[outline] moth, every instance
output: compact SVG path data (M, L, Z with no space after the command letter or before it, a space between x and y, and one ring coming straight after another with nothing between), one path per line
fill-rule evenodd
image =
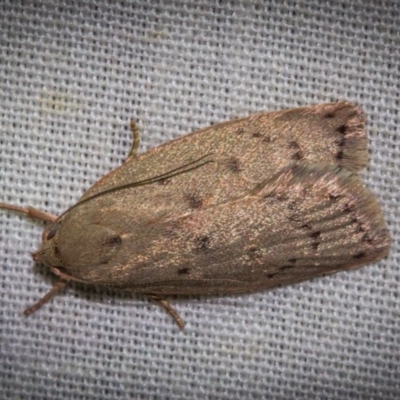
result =
M204 295L237 294L268 289L343 270L352 269L383 258L388 254L391 240L377 201L361 180L359 173L368 161L363 111L350 102L343 101L275 112L266 112L212 126L166 143L138 156L139 133L135 123L131 124L134 140L129 156L123 164L99 180L73 206L57 217L33 208L0 203L0 208L21 212L31 217L51 222L43 232L41 246L33 255L33 259L49 267L58 280L50 291L34 305L25 311L26 316L31 314L72 281L146 294L161 304L182 328L183 320L167 301L168 295Z

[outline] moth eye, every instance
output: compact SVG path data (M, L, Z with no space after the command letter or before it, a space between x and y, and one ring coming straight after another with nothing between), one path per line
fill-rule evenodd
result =
M54 224L53 226L47 234L46 239L47 240L51 240L56 234L60 226L60 224L56 223L58 224Z
M122 244L122 240L120 236L119 235L116 235L109 237L105 240L103 244L107 246L112 246L110 247L118 246Z

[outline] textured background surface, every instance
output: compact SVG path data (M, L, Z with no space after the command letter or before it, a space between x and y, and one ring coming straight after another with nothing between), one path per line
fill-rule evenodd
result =
M21 311L45 293L52 281L42 266L34 266L29 254L40 243L41 224L9 212L0 211L0 347L0 387L3 399L32 399L217 398L236 399L257 398L398 399L400 395L400 266L399 247L400 225L399 198L400 177L399 115L400 5L395 1L272 1L262 7L253 2L161 1L147 2L57 1L28 2L24 7L10 0L0 4L2 18L0 42L0 201L33 206L58 214L74 203L91 183L122 162L130 147L129 118L138 118L142 136L141 151L204 126L253 112L345 99L359 103L367 113L371 161L364 177L381 202L395 243L388 259L354 272L345 272L278 290L239 297L172 300L188 325L181 333L164 311L142 297L118 295L75 285L26 320Z

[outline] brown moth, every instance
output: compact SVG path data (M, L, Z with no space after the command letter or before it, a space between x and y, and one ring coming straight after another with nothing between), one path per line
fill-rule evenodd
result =
M46 265L59 279L51 291L24 313L28 315L35 311L71 281L116 288L146 294L159 302L172 315L179 326L183 328L183 322L166 300L168 295L202 295L242 293L271 288L342 270L355 268L386 256L390 247L390 237L377 202L369 190L364 186L357 172L368 163L364 118L361 110L349 102L338 102L276 112L262 113L216 125L174 140L140 155L136 155L139 139L136 125L132 124L134 139L132 149L125 163L101 179L86 192L77 203L57 218L39 210L0 203L0 208L14 210L52 223L44 231L40 248L33 255L33 259Z

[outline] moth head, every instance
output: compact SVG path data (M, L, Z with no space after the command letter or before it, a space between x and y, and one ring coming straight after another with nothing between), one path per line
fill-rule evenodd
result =
M32 257L35 262L40 262L49 267L58 267L63 265L62 261L59 254L58 248L54 239L57 235L60 226L61 225L57 223L52 226L50 230L44 232L42 239L43 240L38 250L32 253Z
M88 224L83 221L78 222L75 220L72 224L68 223L58 223L51 227L50 231L45 231L39 249L32 254L34 261L40 262L47 266L56 274L68 280L83 281L92 281L96 275L109 266L122 244L122 239L119 234L99 223L90 223Z

